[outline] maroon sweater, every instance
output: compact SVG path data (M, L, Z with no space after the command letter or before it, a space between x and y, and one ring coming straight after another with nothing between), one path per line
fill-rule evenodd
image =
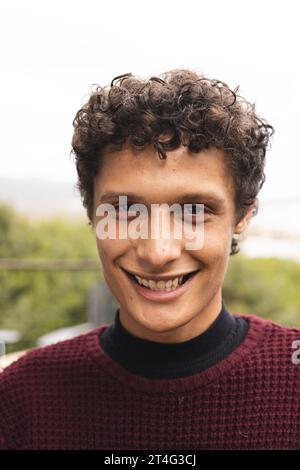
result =
M76 338L33 350L11 365L0 374L0 449L102 449L109 450L240 449L300 449L300 365L292 363L293 341L300 339L300 330L281 326L253 315L242 315L249 323L247 335L239 346L220 362L197 374L173 379L151 379L130 372L106 354L99 343L99 334L109 326L104 325Z

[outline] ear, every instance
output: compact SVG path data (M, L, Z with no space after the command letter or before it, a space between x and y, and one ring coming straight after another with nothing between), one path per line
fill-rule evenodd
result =
M245 230L253 216L254 216L257 214L258 206L258 201L256 200L249 208L246 213L245 215L238 223L235 227L234 233L237 234L241 234Z

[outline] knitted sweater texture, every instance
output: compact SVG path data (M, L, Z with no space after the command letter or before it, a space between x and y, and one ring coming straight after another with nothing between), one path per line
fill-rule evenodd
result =
M132 373L106 354L99 343L99 335L110 325L102 325L83 335L48 346L32 350L0 373L0 449L71 449L142 450L259 449L300 449L300 366L292 362L293 342L300 339L300 329L285 327L253 315L238 314L250 323L246 336L239 346L218 363L201 372L185 377L170 379L153 379Z

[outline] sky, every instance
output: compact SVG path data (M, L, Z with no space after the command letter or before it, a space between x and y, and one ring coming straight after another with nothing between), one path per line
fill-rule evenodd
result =
M266 180L260 196L267 201L300 198L299 174L300 170L298 136L300 97L299 89L300 77L299 55L300 33L296 1L237 1L233 0L206 2L199 0L157 0L99 1L55 0L47 1L25 0L1 0L0 7L0 100L1 106L0 121L1 135L0 176L16 178L33 177L58 181L76 181L74 162L70 156L73 120L77 111L87 99L93 84L107 85L117 75L130 72L145 78L156 75L173 68L190 68L226 82L231 88L240 86L239 93L255 104L257 113L275 127L275 134L271 148L267 153Z

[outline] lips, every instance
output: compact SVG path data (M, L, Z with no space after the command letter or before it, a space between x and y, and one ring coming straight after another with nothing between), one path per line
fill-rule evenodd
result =
M179 285L173 290L158 289L154 290L139 284L134 275L121 268L132 286L140 296L148 300L158 302L167 302L172 301L177 299L190 289L193 281L196 276L202 271L201 269L187 274L183 283Z
M182 282L178 285L183 285L187 280L196 274L201 270L199 269L184 275L183 276ZM139 285L139 283L134 274L122 268L122 269L133 281ZM156 281L154 275L152 279L150 276L145 276L139 275L140 278L148 280L153 280L157 282L160 280L165 280L161 278L160 278ZM183 275L179 275L175 276L172 277L170 275L165 281L170 280L178 278Z
M183 281L182 284L184 284L188 279L192 277L199 272L200 272L200 269L197 270L192 272L188 274L183 277Z

